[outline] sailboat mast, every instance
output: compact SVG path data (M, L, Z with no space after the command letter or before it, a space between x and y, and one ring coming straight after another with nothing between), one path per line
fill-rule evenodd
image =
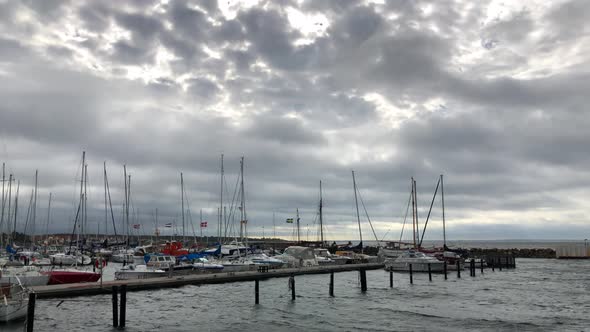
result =
M224 156L225 155L221 154L221 166L220 187L220 201L219 216L218 237L218 241L220 245L222 242L222 238L221 240L222 234L223 214L223 189L224 169L223 160Z
M126 241L128 245L129 243L129 230L128 225L129 211L128 204L129 206L128 193L128 189L127 176L126 165L123 165L124 171L124 189L125 193L124 202L124 214L125 218L126 234L127 238Z
M182 227L183 243L187 242L186 241L185 234L185 221L184 202L184 187L183 178L183 174L181 171L180 175L181 189L181 199L182 219Z
M443 250L446 250L446 227L445 214L444 195L444 189L443 176L441 173L440 177L441 189L442 213L443 225Z
M415 179L413 182L414 184L414 188L415 206L416 233L416 237L417 239L420 237L418 217L418 208L417 191L417 187Z
M5 163L3 163L2 166L2 190L1 203L0 224L0 244L3 244L4 233L2 231L3 226L4 222L5 202Z
M297 242L299 245L300 241L300 220L298 208L296 210L297 232Z
M18 181L17 182L17 187L15 199L14 210L14 219L13 238L13 244L16 239L16 228L17 220L18 204L18 200L20 184L20 180Z
M36 224L36 208L37 204L38 184L38 170L36 170L35 175L34 199L33 201L32 210L32 243L33 247L35 246L35 242Z
M83 219L84 213L84 186L85 158L85 151L83 151L82 158L81 168L80 183L80 203L79 203L81 207L82 217ZM77 241L76 246L79 247L79 240L81 224L83 224L83 222L79 224L78 223Z
M103 164L103 172L104 192L104 199L105 219L105 238L108 238L108 207L107 186L107 178L106 165L106 161L104 161Z
M83 235L83 240L86 238L87 234L91 234L88 230L87 215L87 183L88 179L87 172L87 164L84 164L84 206L83 213L84 211L83 218Z
M46 228L45 232L46 236L46 240L48 243L49 233L49 226L50 220L51 206L52 194L51 192L49 193L48 208L47 213Z
M244 158L242 155L240 163L240 176L241 182L240 187L241 193L241 204L240 208L241 212L240 233L241 241L243 241L243 238L246 237L246 243L247 241L247 218L245 202L245 198L244 177Z
M320 246L323 247L324 247L324 243L323 224L323 209L322 190L322 182L320 179L320 192L319 211L320 233L320 242L321 242Z
M362 233L361 229L360 216L358 205L357 190L355 176L354 170L353 172L352 170L353 186L355 200L357 219L359 231L361 254L363 253Z
M11 209L12 193L12 189L13 175L11 174L9 175L8 194L8 204L7 223L7 238L8 238L7 242L12 243L12 240L10 240L10 219Z
M416 248L416 228L415 201L414 190L415 192L415 183L413 177L411 179L411 190L412 210L412 215L413 239L414 248Z

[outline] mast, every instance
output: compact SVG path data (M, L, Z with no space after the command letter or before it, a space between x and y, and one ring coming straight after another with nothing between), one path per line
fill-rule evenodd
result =
M82 238L83 236L83 241L84 243L87 235L88 234L90 234L88 230L87 217L87 168L88 164L84 164L84 198L83 207L84 205L83 214L83 231Z
M159 241L159 232L160 234L158 227L158 208L156 208L155 211L155 216L156 232L156 246L158 245Z
M362 234L361 228L360 217L360 215L358 205L357 193L357 189L356 185L355 174L352 170L353 186L355 200L356 210L358 224L360 241L361 253L362 255L363 251Z
M221 238L222 236L223 213L223 189L224 169L223 160L224 156L225 155L221 154L221 166L220 187L220 199L219 218L218 237L218 241L220 245L222 242Z
M18 181L17 182L17 187L15 199L14 208L14 219L13 238L13 245L16 238L16 228L17 220L18 204L18 200L20 184L20 180Z
M415 214L416 232L416 239L420 237L419 229L418 216L418 208L417 191L417 187L416 182L417 181L413 180L414 190L415 208Z
M415 206L415 199L414 192L415 188L413 187L415 186L414 181L412 176L411 181L411 190L412 210L412 215L413 239L412 241L414 245L414 250L416 247L416 225Z
M128 201L128 190L127 175L126 166L125 164L123 165L124 171L124 189L125 193L124 202L124 211L126 230L126 234L127 238L126 240L128 246L129 244L129 235L128 220L129 216Z
M104 192L104 199L105 219L105 238L108 238L108 207L107 186L107 178L106 165L106 161L104 161L103 164L103 172Z
M2 166L2 182L1 211L0 216L1 214L0 221L0 244L4 244L4 235L3 231L4 223L5 201L5 163L3 163Z
M46 232L46 240L48 243L49 232L48 228L49 228L50 219L51 203L52 198L52 194L50 191L49 195L48 208L47 212L46 229L45 234Z
M80 242L79 244L80 229L82 225L83 227L84 206L84 200L85 194L84 190L85 170L85 151L83 151L82 157L80 183L80 204L82 216L82 221L78 226L77 241L76 245L78 249Z
M183 174L181 171L180 175L181 189L181 199L182 219L182 227L183 243L187 242L186 241L185 234L185 221L184 202L184 189L183 178Z
M8 195L8 204L7 223L7 238L8 238L7 242L12 243L12 240L10 240L10 220L12 195L12 188L13 176L11 173L9 176Z
M240 188L241 204L240 209L241 213L240 226L240 239L242 242L245 235L247 243L247 218L245 200L244 176L244 158L242 155L240 163L240 177L241 181Z
M446 245L446 233L445 218L445 214L444 195L444 189L443 176L441 173L440 177L441 189L442 212L443 226L443 250L446 250L447 246Z
M35 243L36 223L36 208L37 204L38 188L38 170L36 170L35 175L34 199L33 201L32 210L32 243L33 247L35 247Z
M297 243L300 244L300 220L298 208L296 210L297 227Z
M320 179L320 192L319 211L320 233L320 237L321 247L324 247L324 243L323 224L323 209L322 190L322 182Z
M200 209L200 237L201 245L203 241L203 237L202 233L203 229L202 224L203 221L202 216L202 209Z

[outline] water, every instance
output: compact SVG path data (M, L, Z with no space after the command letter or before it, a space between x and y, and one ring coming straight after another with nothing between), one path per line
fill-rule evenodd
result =
M467 270L463 271L461 279L457 279L455 271L449 273L449 279L445 282L442 275L434 275L431 284L426 274L414 274L414 284L410 286L408 274L394 274L394 287L389 289L389 273L383 270L367 271L368 291L362 294L358 282L358 272L335 273L335 298L328 297L329 275L296 276L297 301L291 301L287 278L272 279L260 282L260 305L254 305L254 282L196 286L128 293L126 331L258 331L406 331L426 330L449 331L464 330L481 331L590 331L590 296L587 288L590 283L590 260L517 259L517 269L498 271L485 270L483 277L477 270L477 277L471 278ZM37 300L35 331L116 331L111 326L112 319L110 295L66 299L58 308L59 299ZM22 331L24 322L0 325L0 331Z

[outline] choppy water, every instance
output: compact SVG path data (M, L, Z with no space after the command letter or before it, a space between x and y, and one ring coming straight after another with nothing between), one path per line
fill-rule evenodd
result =
M482 277L478 270L476 278L469 277L468 271L463 271L461 279L457 279L456 272L450 273L446 282L441 275L435 275L431 284L426 274L416 274L411 286L408 274L394 274L394 287L389 289L389 273L382 270L367 271L368 291L362 294L358 282L358 272L335 273L335 298L328 297L329 275L296 276L297 297L295 303L291 301L286 278L270 279L260 283L260 305L254 305L254 282L197 286L128 293L127 312L127 331L306 331L413 331L422 330L451 331L463 330L478 331L590 331L590 261L567 261L543 259L517 259L517 269L498 271L487 270ZM37 300L35 331L112 331L110 295L69 299L56 308L60 300ZM22 331L24 322L0 325L0 331Z

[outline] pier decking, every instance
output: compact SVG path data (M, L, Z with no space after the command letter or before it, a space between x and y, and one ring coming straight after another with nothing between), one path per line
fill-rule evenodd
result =
M91 283L85 283L41 286L30 287L36 294L37 298L47 298L70 297L89 295L106 294L111 294L113 286L117 286L126 285L128 291L132 291L176 287L187 285L194 285L236 282L259 280L281 277L288 277L293 275L316 274L362 270L369 270L380 269L385 266L380 263L370 263L366 264L351 264L327 266L319 266L299 268L287 268L272 270L268 270L268 272L248 271L244 272L233 272L209 274L200 274L166 277L143 279L110 281Z

